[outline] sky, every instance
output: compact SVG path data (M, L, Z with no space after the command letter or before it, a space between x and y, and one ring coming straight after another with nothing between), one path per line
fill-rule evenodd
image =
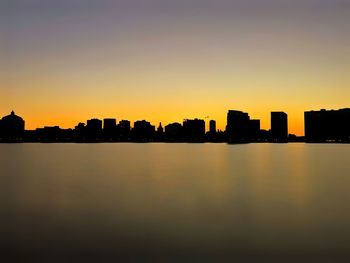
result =
M92 118L107 118L128 119L132 121L146 119L157 125L162 122L163 126L171 122L181 122L187 118L215 119L219 129L225 129L227 110L232 109L248 112L253 119L261 119L261 128L270 129L270 111L286 111L289 119L289 133L304 135L303 112L307 110L350 108L350 0L175 0L0 0L0 116L8 115L12 110L25 119L27 129L57 125L66 129Z

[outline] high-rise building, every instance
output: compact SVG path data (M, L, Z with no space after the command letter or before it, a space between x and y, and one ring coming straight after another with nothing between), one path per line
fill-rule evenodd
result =
M118 126L121 131L130 132L131 128L130 121L126 120L121 120L118 125Z
M288 138L288 118L286 113L282 112L271 112L271 131L270 135L273 142L287 142Z
M146 141L153 140L155 136L155 126L151 125L150 122L148 122L144 120L140 121L138 121L134 122L133 132L133 136L134 140L139 141Z
M204 120L196 119L192 120L186 119L183 123L183 127L184 137L186 141L191 142L201 142L205 140L205 122Z
M110 118L106 119L104 119L103 124L103 129L104 137L107 139L112 140L116 138L117 134L117 130L116 119Z
M233 110L229 110L227 116L227 122L226 131L228 138L228 142L231 143L245 143L250 141L250 136L249 132L250 126L250 118L248 114L241 111Z
M130 138L130 134L131 128L130 121L126 120L121 120L118 125L118 130L120 138L120 140L124 141L128 141Z
M329 141L346 142L350 142L350 108L346 109L332 110L327 110L323 109L319 111L308 111L304 113L305 131L305 138L307 142L325 142Z
M168 141L174 142L177 141L183 141L183 128L181 124L179 123L172 123L165 126L165 140Z
M78 140L79 141L84 139L86 135L86 127L84 123L79 123L79 124L75 126L74 130L74 134L75 140Z
M104 119L103 127L104 131L111 131L111 132L115 131L116 127L116 119L111 118L108 118Z
M249 132L250 138L252 141L256 141L260 139L260 120L254 119L249 121Z
M88 120L87 123L86 129L87 137L94 140L101 137L102 133L102 120L96 119L90 119L92 120Z
M216 132L216 121L214 120L210 120L209 125L209 130L210 134L215 134Z

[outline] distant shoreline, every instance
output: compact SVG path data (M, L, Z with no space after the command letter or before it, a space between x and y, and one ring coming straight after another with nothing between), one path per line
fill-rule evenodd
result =
M250 142L238 143L216 142L173 142L151 141L140 142L130 141L117 142L109 141L84 142L68 141L50 141L52 142L38 141L34 142L32 141L18 142L0 141L0 144L219 144L236 145L259 144L280 144L278 145L285 144L350 144L350 142L303 142L299 141L287 142Z

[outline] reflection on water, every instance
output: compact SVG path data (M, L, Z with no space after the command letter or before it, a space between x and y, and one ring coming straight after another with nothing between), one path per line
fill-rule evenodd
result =
M99 261L120 259L178 259L215 261L230 258L256 259L260 261L264 259L320 259L335 261L349 257L350 243L350 167L349 163L350 149L349 145L265 144L233 145L219 144L29 144L4 145L0 146L0 245L7 251L4 255L18 259L63 260L82 258Z

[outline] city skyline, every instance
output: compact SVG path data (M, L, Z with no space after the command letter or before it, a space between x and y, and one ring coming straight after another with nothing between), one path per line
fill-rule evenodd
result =
M98 120L104 123L104 121L108 120L116 123L117 126L121 122L127 121L131 123L135 123L141 121L146 121L155 126L153 127L159 127L156 125L163 125L163 126L176 123L181 123L191 119L200 120L204 120L204 126L205 132L212 132L212 122L214 122L214 127L217 132L225 132L227 129L228 120L227 119L227 115L224 116L225 120L224 127L222 128L219 126L217 120L212 118L209 116L202 117L196 116L188 118L183 117L179 120L175 120L170 122L153 122L146 118L141 117L138 119L123 118L116 116L101 116L103 117L92 116L88 118L79 120L71 126L68 127L59 125L60 120L55 120L51 123L47 123L40 126L35 126L35 127L26 121L25 126L26 130L35 130L40 129L46 127L58 127L62 129L73 129L78 125L82 123L86 123L90 120ZM290 130L290 125L289 114L282 111L271 111L267 113L269 117L267 126L261 126L261 119L257 118L249 113L239 110L233 110L235 111L246 114L249 117L247 118L254 117L249 120L254 121L258 121L259 130L263 130L270 131L272 127L272 115L278 113L282 113L289 117L286 121L287 129L287 135L305 136L305 113L309 112L313 112L324 111L326 109L321 107L319 110L311 109L313 110L304 110L302 116L303 120L302 129L302 135L294 133ZM12 110L6 113L0 115L0 116L6 116L10 112L9 116L15 114L15 112L12 108ZM326 111L339 111L333 108ZM349 110L348 106L340 109ZM228 110L228 112L232 111L232 110ZM19 115L23 117L20 113Z
M304 135L303 115L305 110L328 108L346 108L350 97L349 80L350 56L348 26L350 22L350 9L347 1L304 0L288 1L265 0L207 1L133 0L67 1L13 0L0 2L0 34L2 40L0 46L0 116L14 110L26 119L29 129L40 127L58 125L63 128L74 127L79 121L94 118L114 117L132 120L146 119L155 124L162 123L182 122L183 118L208 118L216 120L218 129L224 130L226 123L226 111L231 108L249 112L252 118L261 120L261 129L270 128L270 112L282 109L288 113L290 134Z
M304 112L305 136L299 136L289 133L288 114L282 111L275 111L270 113L270 129L261 129L260 119L251 118L249 113L238 110L228 110L225 130L216 129L216 120L209 120L209 130L206 126L206 121L202 119L184 119L182 123L177 122L165 124L159 123L158 127L145 119L132 122L123 119L118 122L116 118L93 118L83 122L79 122L74 128L63 129L57 125L40 127L33 130L26 129L25 120L13 111L9 114L0 119L0 142L123 142L184 142L199 143L210 142L214 143L223 142L231 144L271 142L270 143L304 142L333 143L349 143L350 137L350 108L334 110L323 109Z

